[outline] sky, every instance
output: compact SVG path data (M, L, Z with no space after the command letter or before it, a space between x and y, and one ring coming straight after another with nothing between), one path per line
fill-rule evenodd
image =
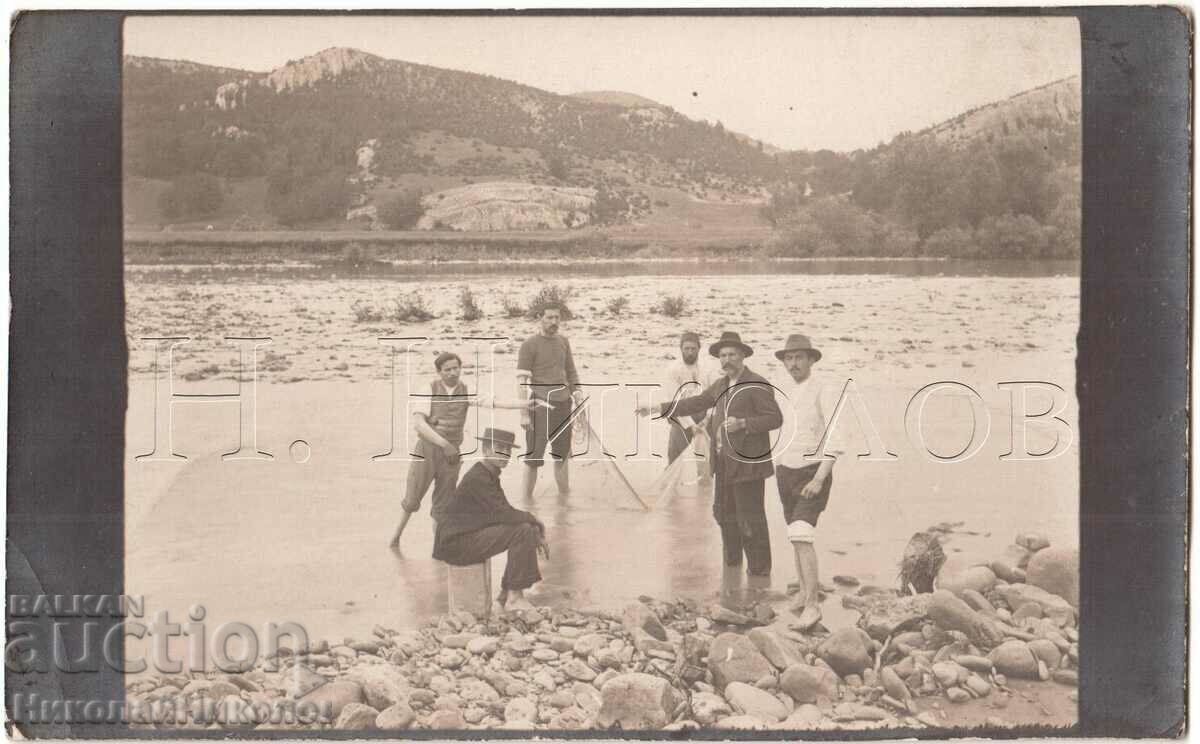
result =
M616 90L636 93L672 107L691 118L707 120L787 149L829 149L841 151L872 147L906 130L915 131L968 110L1081 71L1078 25L1073 18L652 17L276 16L143 16L125 20L125 53L265 71L333 46L352 47L387 58L492 75L562 94L588 90Z

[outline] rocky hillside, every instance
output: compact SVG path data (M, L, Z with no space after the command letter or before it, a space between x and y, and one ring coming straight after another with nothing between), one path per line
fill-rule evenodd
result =
M422 201L425 211L418 224L418 229L436 229L447 228L460 231L499 231L545 229L567 229L587 225L597 193L592 189L541 186L518 183L490 182L442 191L424 197Z
M1002 137L1028 130L1033 131L1078 127L1081 113L1080 77L1073 76L1018 94L1007 99L971 110L926 130L940 141L955 144L966 144L975 140Z

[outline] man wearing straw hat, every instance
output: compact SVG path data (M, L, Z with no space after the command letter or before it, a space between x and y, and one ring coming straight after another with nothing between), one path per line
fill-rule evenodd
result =
M533 607L524 596L524 590L541 580L538 563L538 553L548 560L549 551L544 525L530 513L510 506L500 484L500 473L509 462L516 438L512 432L488 428L480 438L482 459L466 472L450 500L434 503L434 518L437 524L432 558L454 565L473 565L504 551L508 553L499 601L502 608L527 610Z
M711 409L706 426L710 439L710 459L715 471L714 517L721 528L725 565L740 565L745 555L749 575L768 576L771 570L770 541L764 507L764 483L773 473L769 432L782 426L782 415L771 386L764 378L747 368L744 361L754 350L742 341L737 333L726 331L708 352L720 361L723 376L698 395L638 409L640 415L655 413L660 417L697 415Z
M818 563L814 545L818 518L827 505L832 484L833 458L840 452L827 446L822 450L832 406L824 398L824 385L811 374L813 364L822 358L821 352L813 346L809 338L801 334L792 334L775 354L790 375L790 380L779 388L778 396L784 419L776 460L775 474L789 539L793 546L799 583L799 598L792 609L799 614L797 625L805 630L820 621ZM816 456L820 450L825 457Z

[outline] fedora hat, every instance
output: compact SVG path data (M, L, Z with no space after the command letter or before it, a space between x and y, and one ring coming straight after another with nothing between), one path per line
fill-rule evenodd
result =
M818 361L822 358L822 353L812 345L811 341L807 336L800 334L789 335L783 348L775 352L775 357L782 361L786 352L801 351L807 351L813 359L813 361Z
M750 357L753 353L753 349L741 341L739 333L727 331L722 333L720 339L709 347L710 356L717 357L721 348L728 346L732 346L740 349L745 357Z
M487 427L482 436L475 437L479 440L492 443L495 449L503 451L510 451L515 448L516 438L514 433L505 430L501 430Z

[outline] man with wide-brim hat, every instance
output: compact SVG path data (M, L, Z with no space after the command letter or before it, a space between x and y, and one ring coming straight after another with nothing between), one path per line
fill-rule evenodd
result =
M706 422L710 443L709 457L714 469L714 517L721 529L725 564L729 566L740 565L745 556L748 574L760 576L770 575L771 567L770 541L764 507L764 483L774 472L769 432L781 426L782 414L776 402L771 385L761 376L746 367L745 359L753 354L753 349L741 340L737 333L726 331L709 348L709 353L718 359L723 376L696 396L639 409L639 414L677 417L696 415L711 410Z
M514 508L507 500L500 483L500 473L507 464L516 445L515 433L488 427L480 437L482 458L466 472L449 502L435 505L434 519L437 523L432 557L454 565L473 565L507 550L508 555L499 598L501 606L510 609L532 609L524 595L524 590L541 580L537 554L549 557L544 525L529 512Z
M782 348L775 352L788 374L788 379L779 385L776 394L784 419L775 456L775 473L789 540L793 546L798 578L798 600L791 609L799 615L796 625L804 630L820 621L818 564L815 548L817 519L827 506L831 489L834 458L842 451L826 439L826 430L837 402L826 393L832 392L820 379L812 374L812 366L823 357L807 336L796 333L788 336Z

